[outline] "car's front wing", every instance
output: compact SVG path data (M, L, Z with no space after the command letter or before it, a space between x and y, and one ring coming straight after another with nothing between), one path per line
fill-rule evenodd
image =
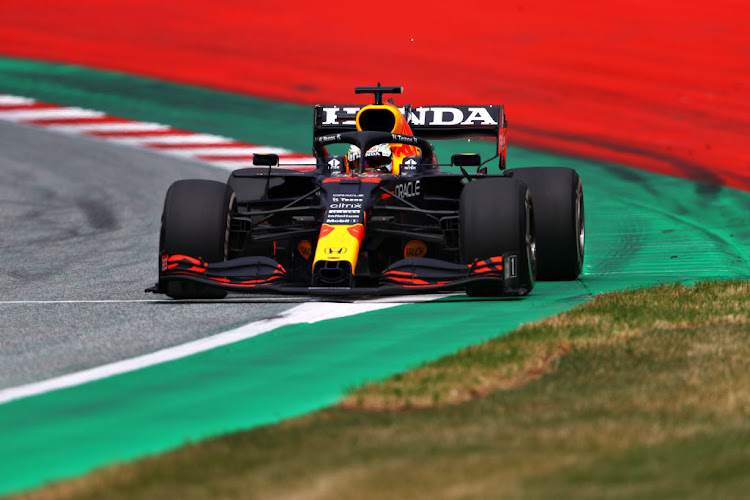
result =
M517 255L506 254L478 261L468 265L427 258L411 258L397 261L381 273L378 287L350 287L302 286L290 276L282 265L268 257L243 257L219 263L210 263L185 255L163 255L159 283L145 291L164 294L168 281L188 281L233 292L252 293L269 293L344 296L391 295L453 291L465 289L468 284L491 283L495 285L502 283L502 295L522 295L528 293L528 289L521 286L516 270Z

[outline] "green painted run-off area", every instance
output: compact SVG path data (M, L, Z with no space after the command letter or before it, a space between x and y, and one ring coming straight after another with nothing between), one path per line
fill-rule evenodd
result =
M586 210L586 259L582 279L568 283L538 283L532 295L522 299L487 301L465 299L406 305L353 318L285 327L259 337L191 357L82 386L0 405L0 494L35 486L47 480L80 474L99 466L158 452L213 435L278 421L335 403L347 388L368 380L379 379L488 338L508 333L520 324L552 315L587 300L591 295L612 290L675 281L689 282L700 279L750 277L750 193L655 175L618 166L585 161L514 148L510 133L509 166L555 165L576 167L584 183ZM0 93L18 94L60 104L87 107L130 118L161 122L192 130L222 134L247 141L309 152L311 133L311 109L80 68L0 59ZM491 154L491 146L474 142L453 148L437 147L440 157L461 149Z

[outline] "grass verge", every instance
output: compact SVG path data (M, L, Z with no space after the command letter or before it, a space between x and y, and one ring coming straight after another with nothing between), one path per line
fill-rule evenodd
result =
M669 498L745 498L750 490L750 308L750 282L732 282L671 285L599 296L578 308L376 384L370 384L352 392L339 406L272 426L210 440L130 464L114 466L30 493L28 498L355 498Z

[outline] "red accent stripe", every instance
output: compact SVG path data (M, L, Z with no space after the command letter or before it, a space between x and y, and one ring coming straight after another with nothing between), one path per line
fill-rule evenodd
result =
M432 284L417 284L399 283L395 283L405 288L435 288L444 286L444 285L452 283L452 281L442 281Z
M431 284L426 281L421 279L405 278L394 277L396 276L392 277L389 277L390 280L396 281L400 283L406 283L416 285L429 285Z
M415 276L415 274L406 272L392 270L390 271L384 272L383 274L388 276L391 275L396 274L406 276Z
M359 224L355 225L347 228L347 230L351 236L355 237L360 243L362 242L364 235L364 229L363 225Z
M248 280L232 284L235 286L255 286L260 284L269 283L275 281L279 279L279 277L272 276L267 279L252 280Z
M189 256L178 254L174 254L176 255L173 255L168 258L168 262L177 262L185 260L193 264L197 265L201 265L202 263L200 260Z
M320 239L330 234L334 229L333 227L327 224L322 224L321 227L319 235L319 239Z

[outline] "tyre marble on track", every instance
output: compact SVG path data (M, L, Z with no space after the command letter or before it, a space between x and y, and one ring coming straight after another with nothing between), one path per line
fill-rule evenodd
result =
M199 164L77 137L71 137L0 122L0 246L3 264L0 269L0 388L15 386L143 354L233 328L241 324L270 317L293 306L296 299L211 303L182 303L148 300L158 298L142 292L156 279L159 223L164 194L173 181L185 178L201 178L225 181L228 173Z

